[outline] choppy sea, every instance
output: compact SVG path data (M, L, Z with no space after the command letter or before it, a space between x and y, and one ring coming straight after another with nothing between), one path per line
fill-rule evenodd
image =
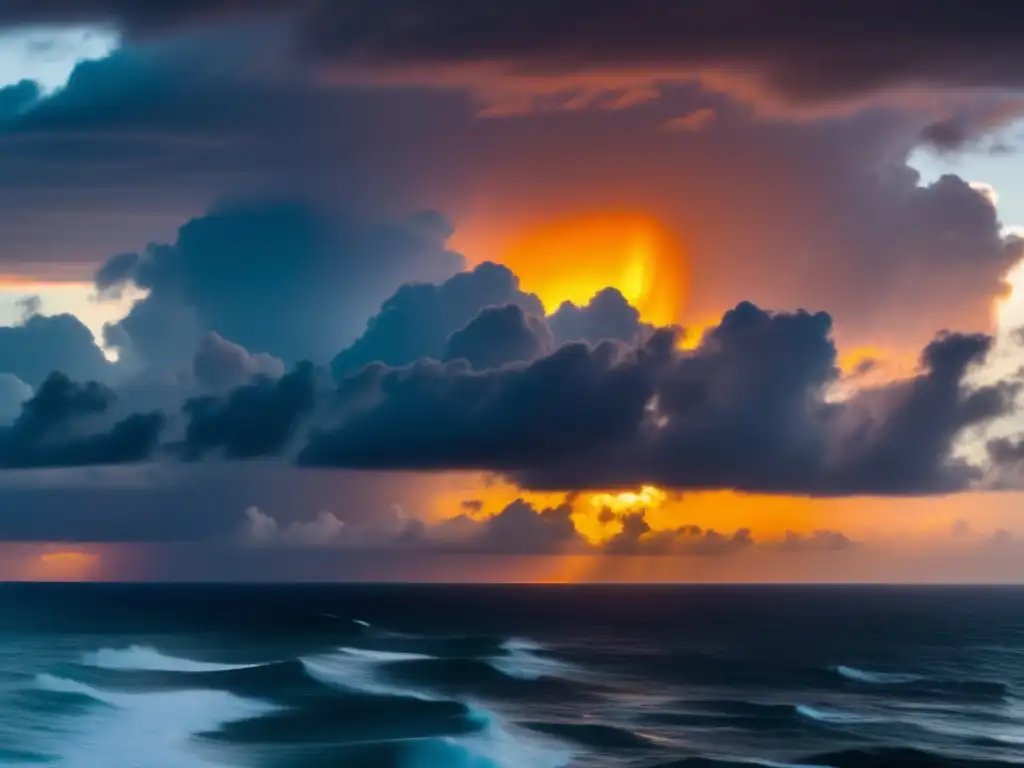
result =
M724 586L169 585L0 584L0 765L90 768L198 768L209 766L396 768L726 768L730 766L828 766L846 768L1024 765L1024 590L1011 588Z

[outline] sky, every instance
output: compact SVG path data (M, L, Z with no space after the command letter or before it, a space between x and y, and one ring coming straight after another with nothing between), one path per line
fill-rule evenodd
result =
M0 6L0 579L227 580L1024 582L1024 57L1017 38L1024 8L1011 0L860 3L856 9L804 0L497 1L484 6L459 0L377 2L14 0Z

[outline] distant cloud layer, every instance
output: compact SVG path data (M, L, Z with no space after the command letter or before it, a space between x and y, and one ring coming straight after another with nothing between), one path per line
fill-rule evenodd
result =
M545 319L535 298L518 290L516 277L504 267L487 263L438 285L406 285L387 301L364 335L334 361L334 376L309 362L284 373L279 359L254 354L212 332L204 337L165 407L141 413L102 384L77 384L62 374L50 375L3 436L1 463L16 467L120 463L160 457L249 459L280 456L304 466L397 471L481 470L498 473L527 488L570 490L656 485L677 489L720 489L808 495L896 495L942 493L968 489L982 481L990 467L1004 467L1019 452L1005 441L992 443L988 464L963 458L954 452L959 437L1012 412L1021 383L1015 378L980 386L968 384L969 372L985 362L993 340L982 334L941 333L923 350L918 374L836 399L833 388L840 376L830 317L824 312L773 313L744 302L725 314L694 350L679 349L679 329L645 327L617 292L604 292L583 308L567 304ZM183 424L177 437L163 428L174 422ZM612 337L573 341L599 331Z
M463 513L431 524L409 517L396 507L364 523L348 524L329 511L320 511L309 521L295 521L282 525L272 516L255 507L246 508L240 528L243 543L256 546L281 547L325 547L329 548L374 547L384 552L421 551L499 555L565 555L600 554L632 556L715 557L734 556L756 548L782 554L836 553L857 546L841 532L821 529L805 536L788 530L782 539L757 542L747 528L726 532L685 524L672 529L652 530L643 510L629 513L620 518L618 531L600 543L591 542L576 529L572 501L543 509L517 498L492 515L472 517Z
M659 83L692 79L782 108L799 109L862 100L878 92L914 88L948 89L1018 87L1024 82L1024 68L1015 31L1024 21L1016 3L979 4L965 0L925 5L908 0L847 6L797 0L752 4L743 0L692 0L684 5L672 0L647 0L626 5L612 1L562 0L544 3L503 0L483 6L458 0L410 0L382 5L371 0L344 3L265 0L243 4L227 0L181 3L156 1L136 5L106 0L9 1L0 12L0 23L93 22L118 24L130 39L171 33L206 22L278 20L293 33L286 48L297 58L311 60L340 76L386 83L429 83L469 87L506 109L527 92L526 102L568 90L554 104L588 101L603 106L626 105L654 97Z

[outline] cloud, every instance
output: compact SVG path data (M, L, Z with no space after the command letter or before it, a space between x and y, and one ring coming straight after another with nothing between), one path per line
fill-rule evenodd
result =
M217 450L227 458L245 459L271 455L281 452L295 435L301 418L312 410L316 402L317 371L310 363L304 363L280 378L261 378L238 388L221 398L210 396L192 398L186 402L183 409L189 420L185 438L179 449L187 459L197 459Z
M339 4L324 2L297 5L283 0L265 0L243 6L229 0L181 4L149 3L140 8L111 0L67 1L47 3L9 2L0 14L0 23L102 22L118 24L130 38L179 31L184 25L233 19L240 21L285 18L284 28L296 31L290 48L345 78L379 83L461 85L494 103L551 102L560 106L588 103L621 106L653 98L662 82L693 80L791 109L859 100L885 91L1020 87L1024 72L1013 30L1024 20L1013 5L996 14L964 0L925 10L908 0L872 7L869 17L863 8L826 8L810 0L784 0L768 6L737 0L696 0L683 7L671 0L650 0L628 7L609 1L564 0L544 8L506 0L477 9L456 0L410 0L383 8L369 0Z
M856 545L849 537L840 531L821 529L805 534L787 530L783 539L779 544L780 548L788 551L809 552L836 552L846 550Z
M74 315L64 314L49 316L32 314L15 326L0 326L0 372L11 374L33 387L38 387L53 371L60 371L75 379L86 380L105 380L109 373L109 365L88 328Z
M246 383L255 377L279 378L285 374L285 368L282 361L265 353L251 354L241 346L230 342L213 332L209 332L203 337L193 358L192 371L198 383L207 390L220 391L232 389Z
M816 123L752 123L748 111L688 86L671 86L662 100L620 115L528 116L513 123L475 119L463 98L449 90L355 88L273 65L284 27L212 25L165 38L131 37L123 50L105 60L84 64L68 86L0 130L0 140L10 147L0 172L0 252L6 267L16 273L68 272L151 240L173 244L176 224L223 200L293 197L310 201L326 220L394 221L402 212L432 206L447 211L471 237L472 258L498 258L509 243L533 226L579 211L637 210L658 219L686 241L685 260L694 278L688 299L682 290L677 305L699 323L746 298L766 307L820 306L829 308L843 337L882 347L919 346L940 327L984 330L1004 272L1023 252L1004 240L994 206L956 177L928 186L904 163L925 127L969 107L916 101L901 111L874 111ZM154 345L168 323L196 323L194 331L162 336L165 343L193 336L166 356L190 355L200 332L211 329L255 352L268 352L290 363L304 355L321 361L352 340L385 296L406 280L429 279L397 263L393 280L375 295L341 284L331 302L314 303L326 313L324 328L291 341L319 354L291 355L203 317L202 307L183 308L177 297L149 300L147 339ZM714 128L681 138L655 128L673 116L711 107L719 115ZM132 340L122 333L114 341L124 350Z
M378 313L370 319L363 334L333 359L332 368L336 376L343 376L376 361L396 368L424 358L439 360L445 357L446 346L452 335L462 331L484 308L512 304L522 308L524 315L543 316L543 308L536 296L520 291L517 277L507 267L484 262L469 271L456 274L440 284L414 283L403 285L381 305ZM456 339L456 344L470 343L469 337L465 333ZM484 321L489 323L501 319L489 315ZM487 330L479 325L468 334Z
M830 400L830 389L839 377L829 315L822 313L770 313L746 302L727 313L694 352L678 352L672 332L659 330L638 348L606 340L595 347L571 343L526 366L474 372L455 364L423 362L398 370L377 364L341 382L334 428L314 430L298 461L307 465L375 469L474 469L500 472L528 488L560 489L656 486L825 495L940 493L964 489L981 479L982 469L954 455L954 443L963 430L985 424L1011 410L1018 384L1010 381L971 389L965 383L968 370L984 361L992 340L982 335L942 334L924 349L919 374L882 386L866 388L839 402Z
M653 331L653 327L642 322L639 311L628 302L618 289L606 288L599 292L583 307L566 301L548 319L548 323L557 341L561 344L576 341L584 341L593 344L609 339L632 344Z
M541 508L520 498L512 501L490 517L469 517L464 514L428 523L392 511L355 523L345 522L329 511L320 511L311 519L281 523L255 506L245 509L241 542L255 545L285 547L335 547L348 550L370 548L386 558L388 552L408 555L419 551L454 555L483 554L495 556L590 555L658 557L728 557L758 550L767 554L790 556L820 553L840 553L857 545L840 531L818 530L807 533L788 531L782 539L756 540L748 528L726 532L690 524L663 529L652 529L643 510L621 516L621 531L603 542L588 541L575 526L571 499L552 507Z
M694 132L704 130L713 126L717 118L717 114L712 108L701 108L684 115L677 116L669 119L662 126L663 130L686 132Z
M564 503L558 506L539 510L522 499L517 499L506 506L498 513L481 521L471 522L466 518L456 519L455 524L467 525L476 529L459 543L462 548L475 551L506 554L561 554L580 551L586 547L586 541L578 532L572 519L572 507L570 503Z
M33 81L23 80L18 83L4 87L0 87L0 124L17 117L32 107L41 97L41 90L38 84Z
M626 514L622 520L622 530L604 545L604 551L613 554L636 555L667 555L718 556L738 553L754 545L750 530L743 527L730 534L724 534L713 529L705 529L695 525L686 525L667 530L653 530L647 522L643 512Z
M326 362L358 324L402 279L442 279L461 266L462 258L444 248L449 226L438 216L424 213L395 224L369 225L334 220L322 212L300 203L256 203L223 207L183 225L174 245L152 245L143 253L116 255L96 272L96 285L101 294L115 294L127 285L149 292L122 320L107 329L107 339L128 357L150 366L177 366L191 355L203 331L212 331L243 347L293 362L304 358Z
M288 544L302 546L325 546L338 543L345 530L346 525L333 514L326 511L319 512L313 520L306 522L292 522L284 527L280 527L276 519L264 513L258 507L252 506L245 510L245 527L244 536L246 541L256 544Z
M21 412L23 403L32 397L33 389L14 375L6 373L0 373L0 427L6 426L13 422Z
M56 466L75 466L130 463L146 459L156 448L165 419L160 413L134 413L112 424L108 415L116 398L111 390L98 383L78 384L59 373L54 373L43 382L36 393L22 405L21 413L10 427L0 429L0 468L26 468Z
M447 364L425 361L397 369L375 364L341 382L338 406L341 422L338 428L315 433L299 458L303 464L382 468L402 466L419 469L513 469L532 462L592 450L603 443L627 436L641 417L652 390L646 368L666 353L644 349L629 352L612 341L592 348L584 344L566 345L526 367L510 367L474 373L458 361Z
M928 125L921 131L921 137L924 142L940 152L956 152L972 146L978 146L985 139L1015 120L1024 116L1024 99L1011 99L1007 98L976 102L963 107L952 114ZM995 150L1006 147L998 142L988 148Z
M508 304L497 307L485 307L463 328L454 332L447 340L442 357L445 361L460 359L466 360L474 370L502 367L507 363L532 360L552 351L554 347L554 340L546 322L542 318L525 314L520 305Z
M162 448L192 461L213 455L234 460L284 455L307 467L421 471L475 470L498 473L526 488L564 490L657 486L673 489L719 489L809 495L893 495L943 493L967 489L986 480L986 472L1007 462L999 443L992 443L989 463L970 461L955 450L961 436L1010 412L1020 385L1015 379L969 387L969 373L986 359L993 340L982 334L941 333L922 351L920 370L913 376L835 396L839 374L830 316L821 312L772 313L745 302L726 313L693 351L678 349L677 329L652 330L632 344L607 339L596 344L574 341L520 365L473 369L463 358L445 362L427 359L396 367L375 361L333 382L309 362L278 378L279 365L210 336L196 359L224 355L228 374L217 382L250 378L237 388L191 397L179 388L185 425L181 441L165 440ZM467 288L490 275L506 294L515 281L504 268L487 265L440 286L409 285L389 300L399 323L372 322L363 341L387 352L389 339L403 342L392 352L400 359L443 337L445 322L469 312L479 293L466 289L462 301L443 304L456 310L410 343L406 329L419 327L412 320L430 317L440 291L453 284ZM84 449L8 463L84 463L134 461L153 453L164 420L138 413L104 439L137 438L123 455L107 445L86 458ZM58 376L46 391L81 406L57 411L58 421L106 413L115 397L99 384L78 385ZM526 317L515 305L478 314L448 348L466 343L470 355L503 351L472 336L488 329L481 318L506 316L522 327ZM29 429L27 443L35 449L51 428ZM22 432L36 406L30 401L13 429ZM492 365L510 357L504 353L476 364Z

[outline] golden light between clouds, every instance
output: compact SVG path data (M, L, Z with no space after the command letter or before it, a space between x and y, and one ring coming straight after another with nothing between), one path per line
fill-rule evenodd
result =
M688 289L688 277L683 250L674 236L654 218L646 214L626 212L602 212L575 216L546 223L526 233L512 243L499 260L519 276L522 290L537 294L548 313L554 312L563 301L571 301L578 305L586 304L595 294L607 287L617 288L639 311L643 320L656 325L666 325L678 322L686 301Z

